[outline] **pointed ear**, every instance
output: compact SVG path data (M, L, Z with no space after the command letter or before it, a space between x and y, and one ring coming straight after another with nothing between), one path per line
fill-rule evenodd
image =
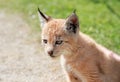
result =
M78 17L75 12L75 9L74 11L66 20L66 24L65 22L66 28L66 30L71 33L72 31L72 33L76 33L77 31L78 29L79 31L79 21Z
M46 15L41 12L39 8L38 9L38 14L40 22L41 27L44 27L45 23L48 23L46 22L50 21L51 17Z

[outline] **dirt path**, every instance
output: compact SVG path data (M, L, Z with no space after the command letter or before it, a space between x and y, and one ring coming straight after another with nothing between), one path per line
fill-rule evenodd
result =
M65 79L59 64L59 59L52 59L48 56L44 55L44 54L39 42L38 43L35 36L34 38L34 33L31 38L30 28L20 16L12 15L6 15L5 13L1 12L0 13L0 82L65 82L64 78Z

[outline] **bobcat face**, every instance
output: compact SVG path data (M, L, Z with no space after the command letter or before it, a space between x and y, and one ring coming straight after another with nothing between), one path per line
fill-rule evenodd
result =
M52 57L54 57L58 56L62 54L70 54L72 50L71 50L73 46L73 42L74 44L76 39L75 38L78 33L78 30L77 30L79 26L77 16L74 14L70 16L70 17L65 20L66 19L54 19L45 15L39 10L40 22L41 20L42 34L41 32L42 43L44 46L45 52Z
M51 21L45 25L45 26L42 30L42 43L44 46L45 52L52 57L54 57L61 54L61 52L64 52L60 50L62 50L64 43L65 45L64 33L62 29L64 21L65 20L53 20Z

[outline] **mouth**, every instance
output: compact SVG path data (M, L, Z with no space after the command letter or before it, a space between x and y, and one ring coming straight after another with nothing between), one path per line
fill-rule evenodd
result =
M50 57L54 58L56 57L52 54L51 53Z
M52 58L53 58L57 57L53 54L48 55Z
M50 54L46 53L46 54L52 58L55 58L61 55L61 54L57 52L56 54L55 52Z

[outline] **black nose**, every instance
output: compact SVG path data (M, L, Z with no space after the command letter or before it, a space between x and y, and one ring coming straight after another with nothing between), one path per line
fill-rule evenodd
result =
M51 57L55 57L53 55L53 51L48 51L48 53Z

